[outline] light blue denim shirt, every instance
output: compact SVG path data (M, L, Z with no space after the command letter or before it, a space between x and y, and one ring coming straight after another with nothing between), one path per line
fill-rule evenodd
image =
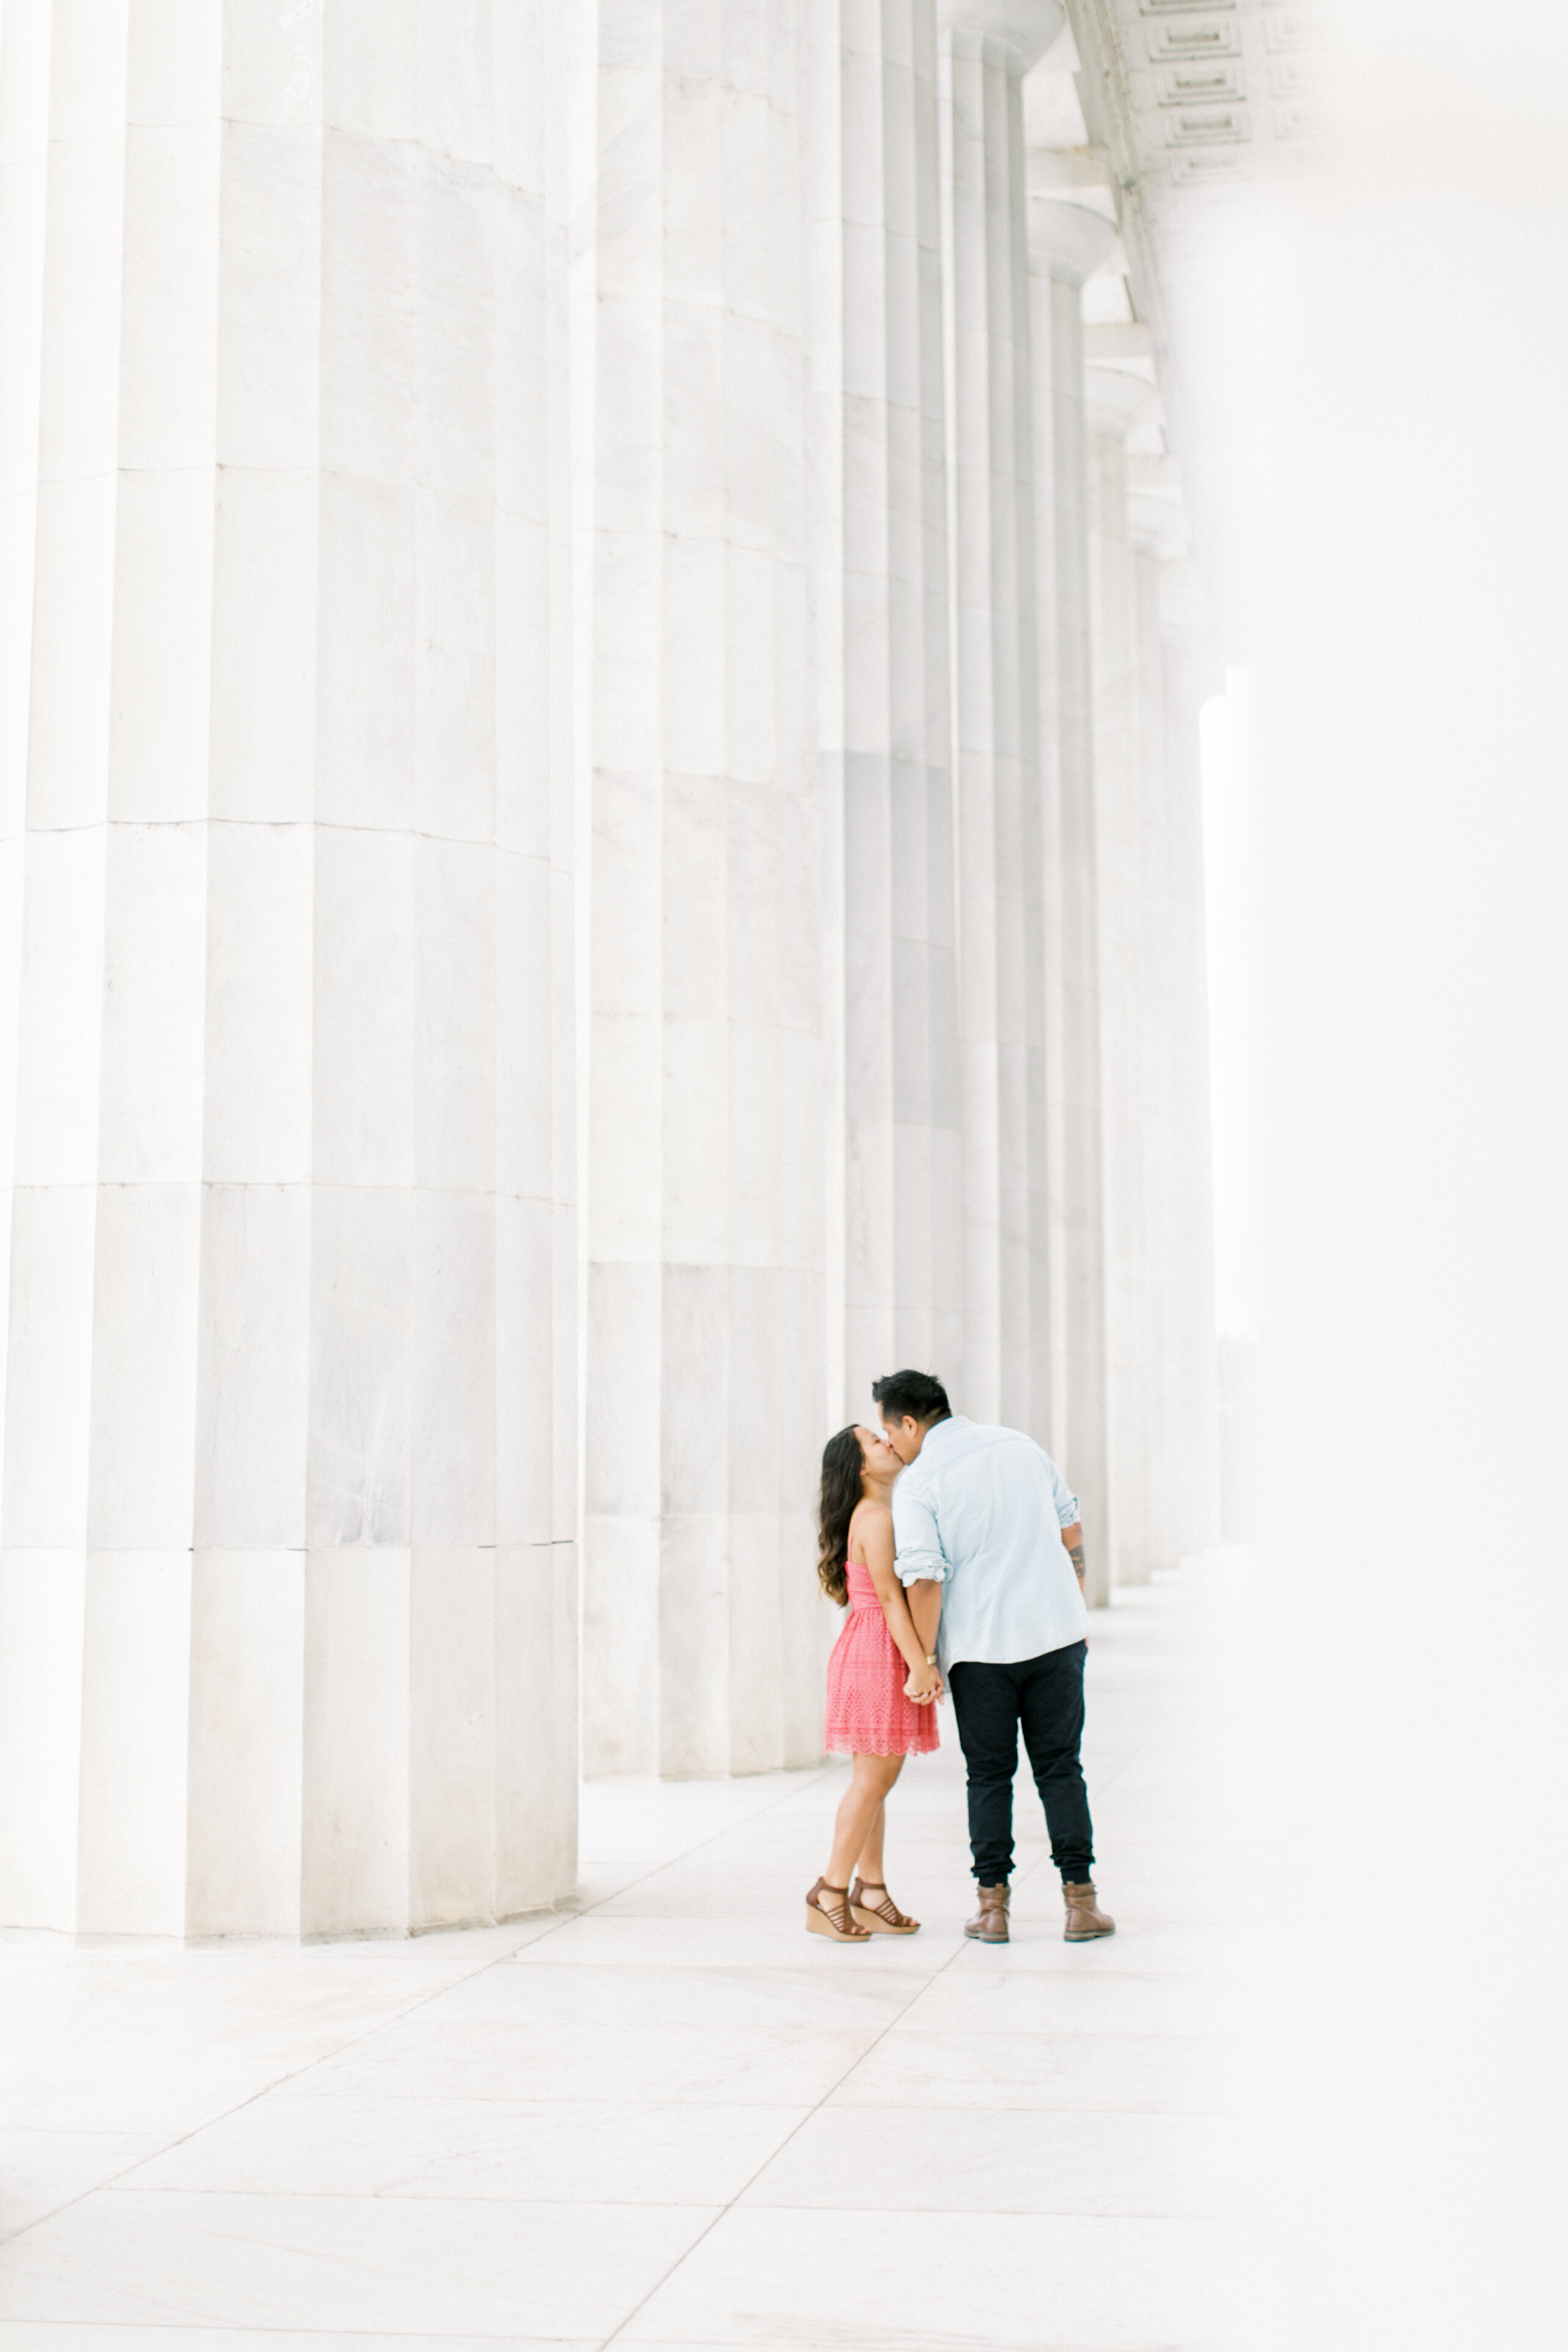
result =
M953 1416L929 1429L918 1455L895 1481L892 1505L898 1574L904 1584L930 1579L945 1585L937 1655L944 1670L965 1660L1013 1664L1072 1643L1088 1634L1087 1610L1060 1531L1078 1519L1078 1504L1051 1458L1027 1434Z

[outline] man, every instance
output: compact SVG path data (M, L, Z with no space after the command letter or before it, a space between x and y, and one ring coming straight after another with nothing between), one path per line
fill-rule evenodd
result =
M980 1906L965 1928L967 1936L993 1943L1008 1942L1013 1790L1020 1725L1063 1885L1067 1941L1089 1940L1113 1933L1114 1922L1099 1908L1092 1876L1093 1835L1080 1757L1087 1627L1082 1538L1077 1504L1049 1455L1023 1433L954 1416L940 1381L906 1370L875 1381L872 1389L889 1443L906 1465L892 1491L896 1569L906 1591L916 1635L949 1687L967 1766L969 1830Z

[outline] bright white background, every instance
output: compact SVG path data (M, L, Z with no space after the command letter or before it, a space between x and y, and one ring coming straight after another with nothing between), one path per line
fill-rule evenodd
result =
M1238 2176L1250 2223L1235 2341L1247 2351L1554 2345L1564 2340L1568 1639L1568 12L1531 0L1478 9L1440 0L1356 0L1335 65L1336 158L1327 174L1209 223L1186 253L1186 369L1229 654L1254 676L1210 716L1207 779L1218 971L1243 955L1250 996L1217 1013L1222 1316L1245 1322L1260 1350L1245 1435L1259 1535L1233 1737L1237 1809L1216 1883L1237 1924L1237 1999L1249 2022Z

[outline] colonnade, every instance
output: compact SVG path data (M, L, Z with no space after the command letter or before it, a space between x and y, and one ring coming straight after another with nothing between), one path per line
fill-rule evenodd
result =
M961 1409L1034 1430L1081 1489L1096 1584L1145 1574L1206 1533L1207 1256L1193 664L1172 636L1124 444L1148 383L1085 364L1078 298L1114 226L1031 182L1019 86L1063 21L1056 0L714 0L266 5L258 0L5 0L0 16L4 953L8 1270L0 1515L0 1921L64 1929L192 1935L398 1933L548 1903L573 1881L579 1727L588 1769L709 1775L813 1759L827 1620L813 1581L810 1497L821 1442L898 1362L939 1370Z

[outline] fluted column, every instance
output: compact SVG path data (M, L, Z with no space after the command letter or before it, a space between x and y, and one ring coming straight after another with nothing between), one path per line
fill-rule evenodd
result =
M899 1365L935 1366L956 1377L962 1352L960 1087L957 1063L936 0L884 0L873 10L825 0L817 11L812 170L817 684L829 887L830 1034L834 1043L830 1153L830 1415L865 1415L871 1379Z
M1138 456L1129 460L1129 527L1136 580L1139 645L1138 841L1141 868L1140 1118L1147 1353L1143 1411L1149 1444L1148 1566L1166 1566L1211 1539L1214 1518L1215 1355L1207 1141L1207 1055L1198 730L1199 704L1224 681L1207 645L1203 592L1185 557L1188 536L1173 459Z
M818 1615L809 1513L824 1391L820 864L805 520L802 135L797 10L785 0L722 0L710 9L603 0L596 77L598 236L593 337L591 1055L588 1179L584 1734L590 1770L706 1774L775 1768L821 1752Z
M1174 903L1171 863L1173 794L1169 770L1166 651L1160 616L1160 574L1166 520L1134 488L1143 460L1129 460L1128 532L1134 599L1135 686L1126 826L1120 851L1127 919L1118 947L1131 967L1126 975L1133 1025L1124 1041L1124 1143L1137 1157L1124 1187L1139 1203L1136 1233L1124 1233L1124 1247L1137 1262L1123 1261L1123 1311L1135 1318L1136 1339L1124 1358L1136 1393L1124 1399L1124 1420L1134 1416L1141 1434L1144 1485L1139 1551L1127 1547L1121 1562L1124 1581L1141 1580L1172 1563L1182 1474L1178 1460L1185 1401L1173 1392L1171 1378L1178 1350L1177 1253L1180 1247L1177 1112L1171 1050L1176 1009L1170 998L1176 934L1182 912Z
M1134 649L1133 717L1124 807L1110 869L1119 903L1111 919L1121 971L1113 1099L1119 1104L1120 1400L1122 1427L1140 1440L1124 1492L1123 1531L1139 1530L1139 1549L1128 1538L1118 1562L1124 1581L1142 1579L1209 1540L1213 1523L1214 1350L1207 1155L1206 1002L1198 762L1198 699L1218 681L1206 663L1200 614L1178 586L1187 533L1169 458L1140 455L1127 459L1126 527ZM1130 1479L1141 1464L1141 1498Z
M1215 1542L1218 1529L1218 1386L1209 1113L1208 1006L1199 730L1202 703L1224 687L1201 603L1196 612L1192 564L1168 557L1159 564L1159 604L1164 735L1164 884L1167 918L1158 998L1169 1153L1161 1175L1166 1275L1165 1345L1161 1378L1166 1405L1168 1501L1163 1517L1160 1549L1164 1565Z
M963 1402L972 1414L1043 1432L1050 1415L1049 1261L1045 1070L1044 876L1037 675L1033 466L1025 178L1019 80L1063 21L1055 0L944 0L940 17L950 418L960 1060L963 1094L964 1311Z
M0 62L22 266L5 283L6 853L20 877L19 984L0 1574L0 1919L97 1932L326 1935L488 1917L550 1899L573 1877L575 1678L570 811L566 796L557 36L549 6L286 10L248 0L148 7L9 0Z
M1132 372L1091 365L1085 373L1089 445L1089 535L1092 607L1106 1345L1108 1530L1112 1585L1145 1580L1154 1566L1157 1443L1152 1420L1158 1360L1148 1199L1149 1040L1149 845L1145 822L1146 694L1159 685L1158 650L1148 643L1145 564L1132 542L1127 496L1127 436L1155 412L1155 388Z
M1082 286L1111 252L1116 232L1109 219L1082 206L1037 193L1030 205L1041 757L1047 882L1046 991L1052 1381L1050 1442L1079 1495L1086 1537L1089 1598L1096 1605L1108 1599L1104 1258L1096 847Z

